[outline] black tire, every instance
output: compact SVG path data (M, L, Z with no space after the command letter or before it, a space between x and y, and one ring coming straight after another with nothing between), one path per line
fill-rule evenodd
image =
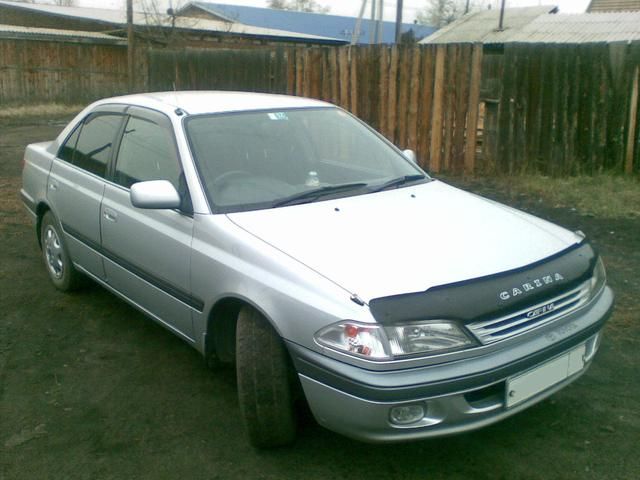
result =
M58 290L65 291L73 291L80 287L82 283L82 276L74 267L68 252L63 236L61 227L55 216L49 210L42 218L40 233L41 246L43 258L47 272L51 281Z
M265 318L253 308L243 306L238 315L236 338L236 361L238 394L241 413L250 442L254 446L260 448L278 447L292 443L296 435L296 424L292 390L292 373L287 351L280 337Z

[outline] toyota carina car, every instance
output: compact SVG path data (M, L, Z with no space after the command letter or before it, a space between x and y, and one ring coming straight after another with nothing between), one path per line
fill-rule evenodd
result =
M165 92L102 99L86 108L53 140L26 147L21 196L34 221L46 269L54 287L67 292L88 277L126 301L197 349L211 365L235 364L242 419L252 445L266 448L292 442L296 432L296 410L305 400L319 425L353 438L373 442L405 441L473 430L522 411L576 380L589 366L599 346L602 328L612 309L613 293L606 285L604 264L583 233L569 231L533 216L445 184L419 168L411 151L402 151L345 110L321 101L289 96L225 92Z

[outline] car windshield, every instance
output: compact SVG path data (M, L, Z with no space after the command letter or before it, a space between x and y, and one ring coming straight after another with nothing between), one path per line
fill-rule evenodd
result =
M186 132L196 164L210 202L220 211L228 212L276 207L373 192L388 188L395 188L429 180L426 174L401 154L377 133L348 113L334 107L203 115L188 117L185 123Z

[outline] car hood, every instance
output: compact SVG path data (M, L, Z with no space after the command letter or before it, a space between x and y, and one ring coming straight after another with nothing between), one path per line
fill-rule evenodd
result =
M365 301L391 295L424 291L434 286L467 280L522 267L550 256L580 241L581 237L569 231L527 214L434 180L423 184L375 193L279 208L227 214L235 224L314 270Z

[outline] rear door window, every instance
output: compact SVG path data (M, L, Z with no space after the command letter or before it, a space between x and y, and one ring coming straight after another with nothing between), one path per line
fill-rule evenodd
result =
M81 124L76 127L71 135L67 139L63 145L60 149L58 155L59 158L68 162L72 163L74 153L76 148L77 142L81 128Z
M111 157L116 136L121 124L123 116L119 114L104 113L92 115L85 119L81 127L76 129L60 150L59 157L85 170L101 177L105 177L108 163Z

